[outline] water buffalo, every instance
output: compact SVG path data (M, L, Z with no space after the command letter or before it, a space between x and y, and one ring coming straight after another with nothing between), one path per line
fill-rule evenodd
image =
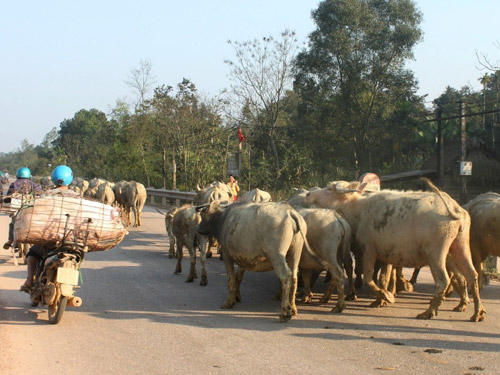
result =
M421 267L429 264L435 283L435 294L428 309L416 317L422 319L429 319L436 315L450 280L446 268L447 254L451 255L471 286L474 299L474 312L470 321L480 321L484 319L485 312L479 295L478 276L473 266L469 243L470 215L448 195L434 187L432 192L417 192L384 190L371 194L362 194L365 184L341 181L331 183L328 187L308 194L308 199L319 206L331 208L341 211L351 226L356 242L363 250L363 272L365 281L378 299L383 299L390 303L394 302L393 294L378 287L373 280L373 270L376 259L380 259L386 263L404 267Z
M226 301L220 308L230 308L241 299L240 292L240 286L245 270L260 272L274 270L280 280L282 296L280 322L287 322L296 312L295 297L297 286L297 270L307 232L307 226L301 215L287 203L235 203L224 207L216 200L206 207L200 207L202 220L198 228L199 233L206 235L215 235L221 247L224 261L228 276L229 295ZM234 268L235 264L239 266L237 273Z

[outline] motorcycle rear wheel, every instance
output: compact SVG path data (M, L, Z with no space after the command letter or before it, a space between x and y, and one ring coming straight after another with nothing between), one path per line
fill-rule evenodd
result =
M61 319L63 315L67 305L67 297L65 297L61 296L61 297L57 299L54 303L48 306L48 314L49 322L52 324L58 324Z

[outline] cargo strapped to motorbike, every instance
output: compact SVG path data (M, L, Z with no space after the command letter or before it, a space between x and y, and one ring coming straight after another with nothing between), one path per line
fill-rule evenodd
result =
M16 192L7 196L3 196L0 205L0 212L2 213L13 214L19 211L23 206L32 205L34 201L34 196L32 193L28 194L24 194ZM3 199L10 198L10 203L4 203Z
M22 206L16 216L14 226L14 233L15 241L40 245L67 244L73 244L84 247L89 251L102 251L110 249L120 243L127 233L127 229L123 222L120 209L97 201L57 193L36 197L31 204L27 204Z

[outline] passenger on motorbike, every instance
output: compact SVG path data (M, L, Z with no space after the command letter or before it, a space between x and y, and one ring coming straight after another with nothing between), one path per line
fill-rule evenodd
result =
M65 196L81 197L78 193L68 188L73 179L73 174L72 169L64 165L60 165L55 168L52 174L52 181L56 184L56 188L50 190L45 193L48 195L57 194ZM42 259L49 249L47 247L39 245L33 245L27 254L27 278L25 282L19 290L29 293L32 286L33 280L38 262Z
M17 193L25 195L34 194L39 194L43 192L43 190L41 186L31 181L31 172L29 168L25 167L22 167L17 170L16 175L16 180L9 187L7 193L7 197L3 199L3 203L11 203L11 198L12 194ZM12 246L13 238L13 224L15 215L11 215L12 220L9 226L9 234L8 241L4 243L3 248L7 250Z

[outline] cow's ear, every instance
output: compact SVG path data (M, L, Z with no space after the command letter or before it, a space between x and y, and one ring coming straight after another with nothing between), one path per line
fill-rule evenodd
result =
M363 182L357 189L360 194L364 189L365 189L368 184L367 182Z

